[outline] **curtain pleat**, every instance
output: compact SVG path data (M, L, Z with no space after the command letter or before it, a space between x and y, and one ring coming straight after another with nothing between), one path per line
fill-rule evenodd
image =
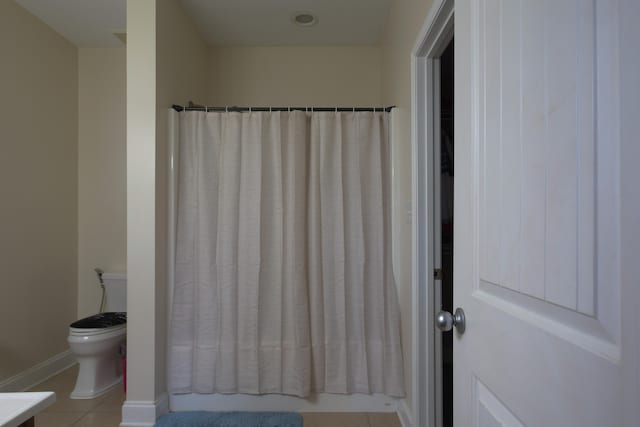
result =
M306 396L313 392L350 393L385 393L392 396L404 396L399 314L391 262L390 173L387 112L330 112L310 113L292 112L211 113L183 112L180 117L176 251L176 272L170 333L170 390L174 393L277 393Z

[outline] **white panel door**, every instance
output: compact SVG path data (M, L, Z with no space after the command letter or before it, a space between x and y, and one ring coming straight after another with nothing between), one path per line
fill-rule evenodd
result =
M619 99L617 32L618 12L615 1L563 0L460 0L455 3L456 77L455 285L454 302L466 312L466 332L454 338L454 420L456 427L523 426L607 426L640 425L640 420L623 420L623 385L625 375L637 375L633 364L622 357L625 340L621 332L622 301L628 289L621 285L619 266L620 253L619 129L617 119ZM640 405L637 388L635 401Z

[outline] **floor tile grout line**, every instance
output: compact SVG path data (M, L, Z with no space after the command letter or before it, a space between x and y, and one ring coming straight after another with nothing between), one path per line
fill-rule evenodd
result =
M69 423L69 427L79 424L81 420L83 420L89 413L89 411L87 411L79 418L74 422L70 424Z

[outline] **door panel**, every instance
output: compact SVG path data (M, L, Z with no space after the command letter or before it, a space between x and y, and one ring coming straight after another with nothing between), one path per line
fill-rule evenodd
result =
M620 323L621 291L617 263L619 256L619 183L616 177L619 150L615 122L616 58L610 42L616 29L613 2L574 0L548 1L502 0L456 1L456 151L455 214L456 218L454 303L467 312L467 333L454 339L455 426L585 426L620 425L622 376Z
M575 3L570 7L548 12L559 16L526 26L518 24L531 18L527 10L536 2L486 0L480 2L479 49L483 70L479 88L479 104L484 106L479 135L480 179L480 275L482 282L506 288L587 315L594 316L594 186L595 182L593 97L595 85L593 67L594 27L581 28L574 15L578 5L589 5L582 0L554 2L554 6L565 3ZM523 48L521 42L527 38L540 37L544 42L539 50ZM537 64L544 64L537 74L525 74L526 84L521 79L522 72ZM583 7L581 13L594 23L593 8ZM529 285L521 286L520 273L524 263ZM521 236L532 228L537 231L536 237L530 240ZM534 134L535 138L520 138ZM527 171L523 180L522 170ZM523 34L528 28L531 34Z
M542 311L547 303L576 313L574 323L586 323L578 314L594 317L596 285L594 272L597 265L595 257L595 126L597 122L594 107L595 81L594 77L595 21L593 4L580 0L549 3L488 0L480 2L477 30L479 63L478 100L479 107L479 217L480 287L488 293L506 295L503 288L516 292L510 299ZM597 324L590 328L599 333L601 329ZM608 307L612 314L620 312L613 307ZM543 41L536 46L534 40Z
M477 380L475 384L475 389L477 396L476 417L478 421L478 427L523 427L520 422L499 400L489 389Z

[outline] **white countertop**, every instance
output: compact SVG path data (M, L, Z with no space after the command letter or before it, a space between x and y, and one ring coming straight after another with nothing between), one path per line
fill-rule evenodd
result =
M55 402L55 392L23 392L21 393L0 393L0 427L16 427L23 423Z

